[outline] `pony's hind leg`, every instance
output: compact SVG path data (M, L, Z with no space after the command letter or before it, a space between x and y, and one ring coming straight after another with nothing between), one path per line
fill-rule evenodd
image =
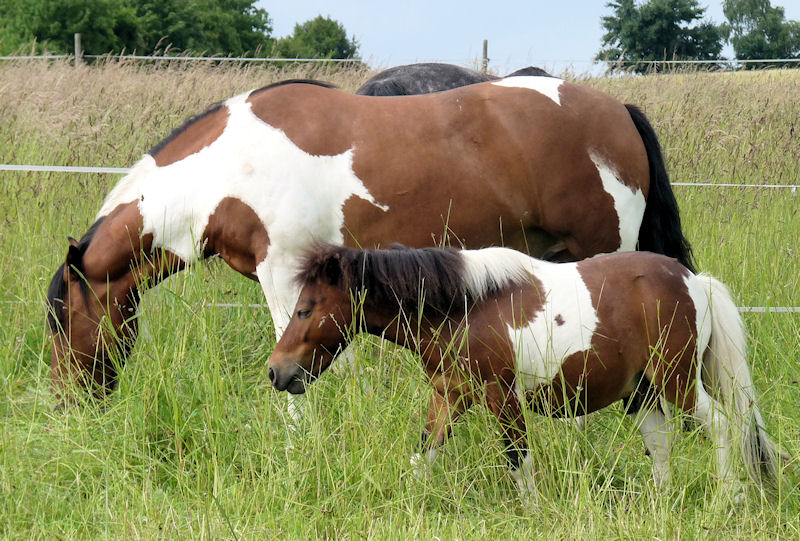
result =
M700 377L697 377L695 392L695 405L693 415L702 425L708 434L714 446L717 475L720 482L731 488L735 499L739 500L742 495L743 487L734 474L732 468L732 451L733 447L730 422L723 409L723 405L708 394Z

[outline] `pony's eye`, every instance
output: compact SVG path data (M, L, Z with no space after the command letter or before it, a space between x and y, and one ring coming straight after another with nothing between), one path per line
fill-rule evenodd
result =
M311 310L305 309L300 309L302 310L298 310L297 315L298 319L307 319L311 314Z

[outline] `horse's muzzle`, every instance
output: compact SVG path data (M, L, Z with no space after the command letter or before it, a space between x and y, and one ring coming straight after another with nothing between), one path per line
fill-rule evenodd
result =
M270 381L275 388L280 391L286 391L292 394L302 394L305 392L306 380L304 369L295 364L285 367L277 367L269 366L268 373Z

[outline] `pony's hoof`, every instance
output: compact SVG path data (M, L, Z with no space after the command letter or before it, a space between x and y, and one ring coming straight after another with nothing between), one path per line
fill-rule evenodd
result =
M438 453L435 449L431 449L423 454L418 452L413 454L410 459L413 474L417 480L424 481L430 479L432 472L433 463Z

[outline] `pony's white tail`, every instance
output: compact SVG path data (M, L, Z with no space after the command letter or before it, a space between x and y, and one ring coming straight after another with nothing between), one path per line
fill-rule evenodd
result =
M741 453L749 474L757 482L767 481L772 483L777 480L780 467L779 460L787 460L789 456L782 452L765 432L763 420L755 398L755 392L746 356L746 339L742 319L726 286L711 276L703 274L697 276L708 298L712 327L709 348L704 357L704 372L711 380L703 382L722 402L730 419L731 426L741 435Z

